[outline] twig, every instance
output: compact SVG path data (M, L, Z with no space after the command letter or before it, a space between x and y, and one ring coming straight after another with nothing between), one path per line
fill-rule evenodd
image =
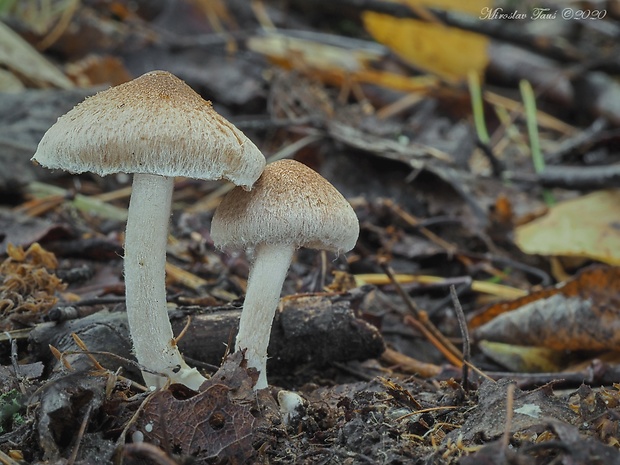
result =
M588 127L562 142L554 153L548 153L546 157L548 161L557 163L574 154L587 152L594 145L600 142L600 138L604 138L607 129L609 125L609 121L603 117L599 117Z
M63 34L69 26L74 15L80 5L80 0L69 0L68 5L64 5L60 18L54 27L36 46L37 49L42 52L54 44Z
M92 363L95 368L99 371L107 371L90 352L86 345L76 333L70 333L73 339L76 344L84 353L89 359Z
M67 465L73 465L76 461L79 450L79 448L92 413L94 403L90 402L85 413L79 429L78 434L76 438L76 442L70 457L67 462Z
M173 339L173 345L176 346L180 340L184 337L191 324L191 319L192 321L191 315L188 315L187 320L183 328L179 334L175 337Z
M422 331L425 336L435 345L450 362L456 366L461 366L463 357L459 350L442 334L428 318L427 315L420 311L409 295L405 291L395 277L392 269L385 261L380 260L379 264L389 278L413 316L410 320L405 316L405 321L415 326Z
M513 412L514 398L515 384L511 383L507 388L506 397L506 413L505 428L501 443L501 452L504 457L505 455L509 445L510 434L510 430L512 426ZM508 462L504 458L503 462L506 463Z
M116 442L116 448L120 448L123 444L125 442L125 438L130 427L135 423L150 400L159 390L156 390L149 393L136 410L132 416L127 422L125 426L121 432Z
M422 321L415 318L409 315L404 317L404 323L419 331L432 345L436 347L451 364L458 367L462 365L462 360L449 349L446 344L443 343L442 338L437 337L435 333L428 328Z
M17 340L13 338L10 338L11 348L11 362L16 378L19 382L19 386L22 394L26 395L26 387L24 386L24 382L26 378L22 375L22 371L18 362L18 353Z
M450 289L450 293L463 341L463 353L462 378L461 383L465 392L468 392L469 388L468 375L469 377L470 351L470 338L464 313L457 294L455 286L451 284Z
M505 169L504 163L497 158L494 153L492 148L489 143L483 143L479 138L476 142L477 146L486 157L490 164L493 175L497 177L501 176Z
M100 311L96 306L100 305L125 303L125 297L104 297L102 298L98 298L86 299L67 305L58 306L53 308L48 312L47 319L58 323L85 317ZM93 307L95 308L84 309L80 307Z
M553 166L547 167L541 172L536 174L532 174L517 172L504 172L502 177L506 180L537 184L546 187L558 187L566 189L579 190L609 188L617 187L620 183L620 165L614 164L613 165L591 166Z
M412 283L422 284L428 286L439 286L446 287L452 284L459 284L463 283L468 285L472 291L495 295L507 299L521 297L527 294L527 292L517 288L485 281L472 280L469 276L446 278L436 276L401 274L396 274L392 277L401 284ZM358 274L354 276L358 285L367 284L382 285L387 284L392 282L390 277L386 282L386 276L383 274Z
M410 374L415 374L423 378L431 378L435 377L441 373L442 369L440 366L420 361L388 347L381 355L381 360L383 363L397 367L399 371Z
M423 226L419 220L396 204L391 200L388 199L384 201L384 205L409 225L419 230L425 237L445 250L450 256L457 252L457 248L458 247L446 241Z

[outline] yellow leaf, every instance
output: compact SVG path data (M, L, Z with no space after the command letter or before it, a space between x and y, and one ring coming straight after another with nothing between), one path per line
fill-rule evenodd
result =
M515 242L525 253L552 256L560 256L581 257L596 260L613 265L620 265L620 190L602 190L571 200L558 204L550 209L546 215L515 229Z
M490 341L480 341L478 346L482 352L488 357L513 372L527 373L554 372L560 371L561 367L561 362L564 352L562 351L541 347L522 346Z
M374 69L373 64L383 56L383 52L370 49L353 49L285 35L273 32L268 34L252 37L247 41L247 45L250 50L265 55L274 63L286 69L293 69L304 72L313 77L329 84L338 86L347 85L353 82L370 83L406 92L424 92L437 86L438 82L436 78L428 76L412 77Z
M464 80L470 71L482 76L489 60L487 52L489 40L486 36L443 25L437 22L427 22L400 18L368 11L363 13L364 24L369 33L379 42L389 47L398 54L415 65L449 80ZM482 9L491 5L490 0L472 0L465 2L461 0L398 0L398 2L410 6L415 12L425 7L434 7L446 10L455 10L479 16Z

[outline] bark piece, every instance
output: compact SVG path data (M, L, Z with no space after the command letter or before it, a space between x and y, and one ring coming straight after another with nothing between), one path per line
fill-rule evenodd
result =
M333 295L310 295L294 296L283 299L272 328L268 368L275 371L288 369L292 366L309 362L319 366L336 361L362 360L379 356L385 348L383 340L377 328L356 317L352 308L352 299L356 296L352 293ZM130 342L125 312L102 311L87 317L58 324L46 323L35 328L30 335L31 346L38 359L49 360L51 354L48 348L50 344L62 352L69 350L78 350L70 334L76 332L91 351L107 351L131 359ZM184 356L210 364L219 366L226 351L226 344L233 339L236 332L241 309L232 305L223 307L180 307L169 313L175 334L179 334L187 322L187 317L191 315L191 324L187 332L179 342L179 348ZM76 368L91 368L90 362L81 355L73 355L66 359ZM96 356L106 368L114 369L120 361L110 357Z

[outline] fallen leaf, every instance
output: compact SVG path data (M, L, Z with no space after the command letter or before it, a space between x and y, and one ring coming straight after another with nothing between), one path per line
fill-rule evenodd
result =
M480 341L478 347L485 356L506 368L507 370L517 373L548 373L560 371L561 367L560 363L564 352L540 347L525 346L488 341Z
M617 298L609 306L605 305L599 306L589 299L584 300L578 297L568 297L557 294L548 298L529 303L517 310L503 314L475 330L475 339L496 341L512 344L519 344L550 348L558 350L586 350L595 351L620 349L620 303Z
M511 421L507 421L507 388L513 381L506 379L502 379L497 382L485 381L481 386L478 392L479 404L468 412L467 417L460 429L452 431L448 436L455 439L460 436L465 444L498 438L507 432L512 436L516 433L527 434L533 432L539 433L544 430L547 417L556 418L570 424L578 424L579 416L566 406L565 402L553 394L551 386L546 385L532 391L525 391L515 388L512 409L512 416ZM530 413L535 410L540 413L538 419ZM521 413L525 407L528 414Z
M593 463L620 465L620 455L617 449L611 446L606 445L599 441L581 433L581 428L552 418L547 420L559 439L558 450L561 450L564 456L562 463L567 463L578 465L589 465Z
M242 463L254 454L251 443L254 419L250 412L249 406L237 405L233 404L228 397L229 387L223 384L217 383L210 386L200 394L188 399L176 399L172 390L163 390L155 394L145 409L138 429L143 432L148 441L160 446L165 450L173 450L181 456L193 456L198 460L205 460L217 457L221 459L223 454L230 460L231 456L238 457L237 463ZM184 421L178 421L181 417Z
M73 372L65 376L49 381L36 393L35 400L31 399L32 405L37 405L37 432L39 444L43 450L43 459L49 463L58 463L66 452L67 444L66 437L77 437L80 425L89 409L96 411L103 403L105 391L106 378L101 376L89 376L82 372Z
M66 76L16 33L2 22L0 22L0 64L22 76L39 87L48 87L52 86L64 89L69 89L75 86Z
M487 50L489 39L483 35L443 25L437 21L424 21L400 18L374 12L367 11L362 14L365 28L379 42L389 47L406 60L444 78L454 80L464 80L470 71L482 76L489 61ZM490 6L488 0L479 0L464 2L457 0L398 0L398 3L407 5L416 11L422 10L427 7L435 7L447 10L454 10L478 16L484 7Z
M245 361L238 352L227 358L223 365L214 376L203 384L200 392L196 394L181 385L173 385L168 389L161 390L155 393L147 400L141 415L136 422L135 429L144 435L145 440L184 457L192 457L193 464L224 463L239 464L248 463L255 454L254 443L261 440L257 425L269 420L269 416L275 412L279 416L279 411L272 397L266 391L257 393L251 389L257 378L256 370L245 370ZM255 404L260 401L260 408Z
M475 328L473 334L477 340L487 340L512 344L542 347L558 350L583 350L596 351L620 349L620 293L618 287L620 283L620 268L607 268L595 267L584 271L574 280L564 285L539 292L507 304L498 304L498 310L489 309L490 314L497 312L494 318ZM473 326L490 315L484 314L474 319ZM505 312L509 306L511 311Z
M513 344L505 344L500 342L486 341L480 341L478 347L484 355L513 373L552 373L560 371L562 368L563 351L548 349L544 347L531 347Z
M434 89L438 84L437 79L429 76L419 76L413 77L386 71L377 70L374 64L385 55L385 50L374 48L378 45L370 42L366 43L359 41L355 42L355 48L344 43L333 44L321 42L320 38L326 40L333 36L325 35L318 36L313 40L272 32L268 34L254 36L248 39L247 46L252 51L265 55L275 64L285 69L293 69L299 72L303 72L323 82L336 86L349 85L353 82L369 83L407 92L424 92ZM338 38L339 42L343 42L342 38Z
M546 215L515 229L515 242L525 253L552 256L563 256L588 258L613 265L620 265L620 189L598 191L575 199L560 203L550 209Z
M619 294L617 288L620 284L620 268L604 266L591 266L584 269L571 280L546 288L512 300L493 304L486 307L471 316L468 323L470 328L474 329L492 320L501 314L518 309L531 302L550 297L558 293L568 297L579 296L583 299L588 299L598 295L602 299L606 294L615 295Z

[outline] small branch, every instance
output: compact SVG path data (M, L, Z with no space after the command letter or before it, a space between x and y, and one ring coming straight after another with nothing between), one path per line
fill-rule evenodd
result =
M466 319L454 285L450 285L450 293L462 336L463 338L463 354L462 377L461 384L466 393L469 389L469 384L468 380L470 359L470 339L468 331Z
M413 316L409 318L405 317L405 322L415 327L421 331L451 363L457 366L461 366L463 357L459 350L442 334L430 320L424 312L421 312L408 294L404 290L396 278L392 269L386 262L380 260L380 265L394 286Z

